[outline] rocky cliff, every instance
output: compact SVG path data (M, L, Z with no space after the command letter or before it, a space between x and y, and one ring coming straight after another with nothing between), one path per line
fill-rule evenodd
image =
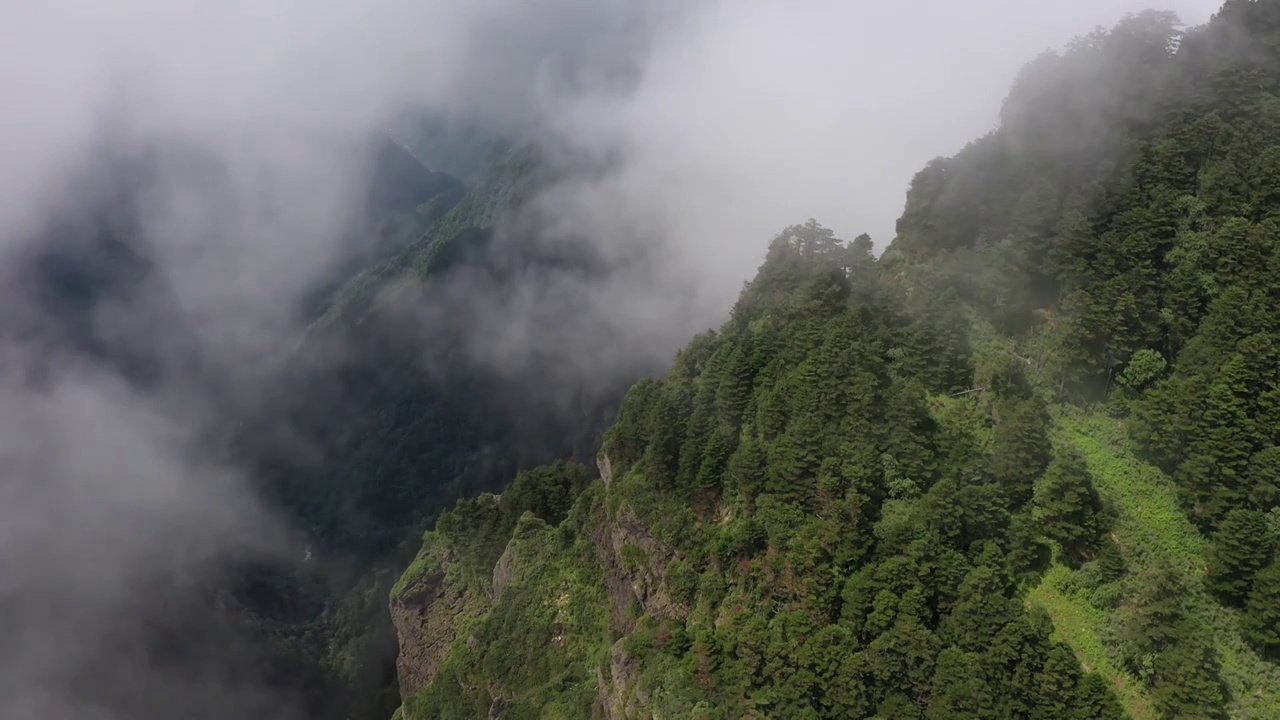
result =
M679 555L654 533L637 511L615 494L607 456L602 454L599 462L602 478L585 489L568 515L555 525L527 510L507 529L502 518L511 514L494 495L464 504L441 521L446 529L428 533L422 551L393 594L390 606L402 649L398 665L405 720L456 716L441 712L445 704L459 702L486 717L519 717L518 708L560 701L605 718L649 717L645 709L649 693L637 687L638 667L628 648L631 637L648 632L654 620L682 621L691 610L668 586L669 567ZM568 701L537 681L547 677L574 688ZM452 533L462 516L478 533ZM550 675L533 664L561 668Z

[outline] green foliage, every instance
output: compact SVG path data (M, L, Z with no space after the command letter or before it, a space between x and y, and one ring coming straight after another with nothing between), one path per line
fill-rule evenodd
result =
M1263 656L1273 660L1280 660L1280 561L1273 561L1270 565L1259 572L1256 577L1242 619L1242 628L1246 638Z
M434 528L426 534L422 549L391 589L391 598L401 597L429 574L440 570L443 564L441 554L446 556L455 580L474 588L487 586L493 567L505 549L514 529L526 512L550 524L560 524L590 481L591 475L583 465L567 461L559 461L519 474L502 496L488 494L472 499L459 500L453 509L439 517Z
M1155 717L1153 679L1156 654L1124 643L1121 628L1133 628L1134 616L1158 616L1167 610L1165 623L1153 625L1172 637L1204 637L1213 639L1218 674L1227 688L1226 708L1232 717L1267 718L1280 711L1280 668L1269 664L1245 645L1245 620L1217 606L1201 583L1209 546L1177 504L1177 488L1165 475L1133 456L1123 424L1102 415L1063 411L1057 444L1069 442L1083 452L1100 496L1116 511L1109 537L1096 559L1074 572L1056 565L1030 595L1050 610L1059 631L1085 662L1106 677L1131 715L1137 719ZM1152 589L1150 580L1163 572L1168 579L1163 593L1173 593L1174 602L1160 604L1161 592ZM1175 626L1188 618L1199 629L1179 636Z
M1140 391L1162 376L1167 367L1167 363L1158 351L1148 348L1143 348L1135 353L1124 370L1116 380L1120 385L1133 391Z
M498 706L512 717L545 717L541 714L553 709L555 716L588 718L594 697L596 664L604 655L607 607L604 581L590 538L580 531L599 499L599 493L582 492L583 470L577 466L562 463L524 473L511 488L525 490L479 505L466 500L440 518L435 530L428 534L421 556L440 558L444 567L447 598L458 597L446 612L453 620L457 639L443 660L434 681L404 703L404 720L483 715ZM525 506L556 496L555 488L575 488L577 507L573 510L553 507L539 515ZM501 555L505 577L498 588L495 570ZM457 609L462 605L479 608L473 615L464 615ZM401 584L412 587L413 578L402 578ZM403 603L421 602L406 594ZM533 491L547 489L545 497Z
M1154 716L1149 709L1149 699L1139 681L1116 663L1111 654L1103 630L1108 626L1108 616L1105 611L1090 604L1087 599L1074 593L1068 588L1072 575L1067 567L1059 565L1053 567L1028 595L1029 601L1046 610L1053 619L1056 637L1070 646L1083 665L1093 669L1112 691L1106 695L1117 700L1134 720L1148 720Z
M938 368L937 347L968 348L967 341L914 313L899 292L875 279L875 261L811 223L787 229L773 241L764 264L721 330L695 339L665 378L638 383L623 403L618 422L606 435L603 457L612 479L599 496L586 492L561 528L575 543L544 551L529 569L542 583L557 582L569 550L616 610L607 623L563 640L588 657L611 657L603 691L665 716L834 718L915 711L931 718L960 713L1011 718L1038 708L1116 707L1067 650L1053 644L1048 618L1026 619L1005 550L1047 532L1085 548L1080 509L1065 507L1084 491L1072 466L1054 470L1047 409L1014 374L993 390L994 403L951 398L952 388L972 386L972 363L965 349L949 367ZM468 630L472 637L502 645L514 666L485 666L460 634L437 677L406 706L406 717L432 717L449 703L473 709L539 701L582 709L577 683L543 695L569 668L531 659L533 640L511 642L546 624L535 604L514 604L500 634L476 635L519 597L513 584ZM447 547L451 585L481 596L513 525L500 504L518 496L513 490L479 508L463 501L429 533L427 558ZM1048 513L1030 527L1032 489L1047 466L1056 474L1043 495ZM1015 535L1011 515L1023 518Z
M1003 332L1018 331L1027 302L1058 303L1042 316L1062 323L1063 331L1033 332L1030 337L1052 341L1061 391L1077 395L1106 388L1114 378L1135 410L1134 435L1143 450L1175 478L1178 502L1215 538L1209 581L1239 603L1248 589L1248 579L1265 560L1272 531L1260 519L1278 506L1273 453L1276 413L1273 289L1263 269L1273 264L1273 179L1264 169L1271 150L1264 127L1274 127L1274 83L1253 81L1275 75L1273 31L1274 9L1265 3L1233 3L1212 26L1180 39L1169 14L1140 15L1113 32L1086 37L1062 57L1046 57L1029 68L1008 101L1001 134L972 146L963 157L932 165L917 180L898 239L885 261L904 264L910 252L939 253L934 268L961 267L966 252L992 260L993 281L967 285L954 276L914 273L930 291L949 284ZM1112 482L1129 552L1169 559L1183 579L1195 577L1205 558L1202 541L1184 522L1164 479L1148 483ZM1153 659L1156 704L1164 711L1192 714L1196 702L1210 709L1226 700L1215 694L1211 654L1187 641ZM1044 483L1047 507L1079 488L1074 502L1044 516L1066 518L1085 506L1076 528L1090 527L1100 508L1085 482L1066 483L1057 471ZM886 505L876 537L902 547L921 526L906 508ZM898 456L889 453L880 465L888 498L909 503L923 489L902 472ZM990 467L1014 500L1043 465L999 460ZM982 485L942 478L939 494L953 501L979 497ZM1222 649L1231 683L1248 683L1234 650L1227 631ZM1016 424L996 430L998 452L1019 458ZM1065 545L1098 534L1096 528L1056 538ZM1151 468L1124 459L1136 476L1152 476ZM1211 608L1199 608L1216 628L1222 615ZM1065 168L1056 176L1033 175L1044 168ZM1114 572L1096 588L1115 587ZM966 536L953 522L938 527ZM1043 362L1046 355L1033 353L1027 363ZM955 462L949 445L942 463ZM989 531L968 531L970 540ZM1068 530L1055 523L1049 534Z
M1206 580L1211 590L1221 596L1229 603L1241 605L1249 594L1255 575L1272 559L1274 543L1266 517L1261 511L1236 508L1228 512L1222 523L1214 533L1207 560L1209 567Z
M973 651L984 650L1000 629L1015 617L1008 580L999 569L979 565L967 574L958 591L959 601L943 621L941 628L943 635L951 644Z
M1280 3L1232 0L1208 26L1183 33L1172 13L1143 12L1037 59L1021 71L1002 110L1000 128L916 175L892 246L876 261L864 239L846 245L814 221L782 231L723 326L692 341L666 376L634 386L603 446L613 480L569 526L581 560L617 609L577 651L610 666L598 691L639 713L665 717L1102 718L1271 718L1280 713L1275 606L1280 602L1274 550L1280 494L1280 218ZM427 693L479 710L491 688L505 687L503 702L536 697L548 707L584 708L577 679L546 695L553 676L582 677L539 658L520 681L509 667L439 676ZM548 552L538 567L562 568L563 549ZM533 604L517 612L533 628L543 627ZM1083 409L1098 400L1122 421ZM488 538L486 519L474 517L473 537Z
M1090 550L1098 541L1104 526L1101 502L1083 456L1075 447L1067 446L1059 450L1035 489L1035 515L1043 523L1048 537L1058 543L1068 558L1079 561L1087 557Z
M996 410L1001 421L996 427L991 451L990 472L1001 485L1012 503L1019 505L1025 504L1031 497L1036 479L1044 472L1051 456L1051 449L1047 433L1048 418L1042 403L1032 399L1011 399L1000 404Z

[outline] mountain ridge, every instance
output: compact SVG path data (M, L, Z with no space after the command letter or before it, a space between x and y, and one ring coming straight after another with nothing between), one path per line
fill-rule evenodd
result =
M586 486L564 519L465 501L431 534L392 597L404 652L414 652L414 618L435 624L431 663L402 668L404 720L476 717L1266 718L1277 710L1274 632L1280 516L1274 466L1275 294L1265 270L1278 256L1271 160L1280 76L1280 2L1230 0L1207 26L1182 32L1172 13L1142 13L1028 64L1006 100L1000 129L916 175L895 239L877 261L864 238L846 245L814 222L785 229L722 328L694 339L665 378L640 381L628 394L598 456L601 478ZM1152 477L1200 538L1202 569L1183 567L1146 530L1126 477L1099 461L1098 442L1121 448L1141 477ZM460 620L411 590L422 581L470 608ZM1079 412L1113 415L1123 434L1071 417ZM462 547L487 547L480 557L453 555ZM1183 605L1177 587L1196 587Z

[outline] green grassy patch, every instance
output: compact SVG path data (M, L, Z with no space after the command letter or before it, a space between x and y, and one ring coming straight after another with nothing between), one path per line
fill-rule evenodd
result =
M1119 516L1115 530L1123 551L1130 557L1151 553L1169 562L1190 577L1200 577L1203 572L1203 559L1207 543L1188 519L1177 498L1177 491L1172 481L1159 470L1133 456L1123 422L1098 413L1084 413L1073 407L1058 412L1056 440L1074 443L1086 457L1096 485L1103 498L1113 505Z
M431 552L431 533L427 533L427 537L424 538L424 547L420 549L414 559L397 580L390 592L390 598L395 599L401 597L414 585L427 575L429 570L434 567L438 569L438 562Z
M1106 613L1094 607L1083 598L1068 591L1064 586L1073 572L1064 566L1056 564L1026 598L1029 605L1041 605L1054 620L1055 638L1071 646L1086 671L1096 672L1106 679L1125 709L1134 720L1157 720L1140 682L1112 662L1102 638L1101 630L1107 623Z
M1210 629L1221 665L1220 674L1231 694L1230 716L1241 720L1272 720L1280 717L1280 668L1261 659L1239 636L1235 611L1220 606L1205 590L1202 583L1206 542L1191 523L1177 501L1177 490L1168 477L1133 454L1122 422L1097 412L1087 412L1072 408L1056 409L1054 441L1074 443L1086 457L1098 491L1117 513L1112 535L1133 568L1161 560L1173 566L1184 577L1186 607ZM1027 598L1049 610L1061 639L1073 647L1082 663L1105 676L1135 720L1152 717L1142 688L1110 659L1102 639L1109 614L1090 605L1085 598L1065 590L1073 571L1056 565Z

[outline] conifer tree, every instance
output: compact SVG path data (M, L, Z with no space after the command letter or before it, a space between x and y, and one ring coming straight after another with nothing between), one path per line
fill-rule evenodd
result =
M1265 657L1273 661L1280 662L1280 558L1258 572L1256 577L1241 619L1241 626L1247 640Z
M993 567L980 565L969 572L960 586L956 605L942 624L942 634L946 640L960 648L975 651L985 650L1000 629L1015 617L1014 604L1007 594L1009 589L1008 579L998 570Z
M1011 506L1021 506L1033 497L1035 480L1045 471L1053 452L1047 435L1048 423L1043 406L1038 400L1017 398L1004 401L997 408L999 420L995 427L993 444L989 464L991 474L1004 490Z
M992 691L983 677L972 670L980 662L981 656L975 653L964 652L956 648L947 648L938 655L936 668L931 685L930 699L924 715L927 720L979 720L996 716L996 701Z
M1103 524L1101 501L1095 489L1083 455L1072 445L1060 449L1036 487L1034 500L1036 516L1042 521L1044 534L1059 544L1067 557L1076 561L1083 559L1100 536Z
M1229 511L1214 535L1209 554L1206 582L1211 590L1233 604L1242 605L1249 593L1255 574L1267 564L1272 554L1272 541L1266 516L1258 510L1237 509Z

